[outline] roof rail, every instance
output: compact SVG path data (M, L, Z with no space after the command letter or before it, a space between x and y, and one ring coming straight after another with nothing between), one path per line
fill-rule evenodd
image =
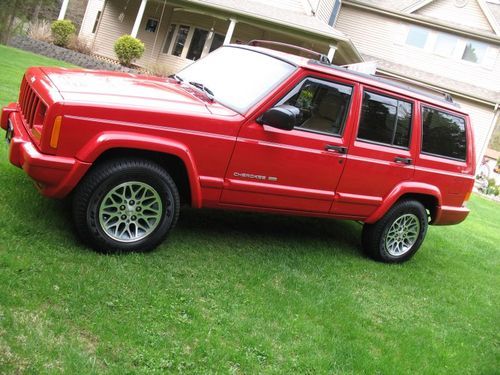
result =
M273 41L265 40L253 40L247 43L251 46L261 47L273 49L283 52L285 52L277 48L278 47L299 51L308 55L307 57L309 57L319 61L319 62L330 65L331 63L327 56L319 52L308 49L301 47L285 43Z

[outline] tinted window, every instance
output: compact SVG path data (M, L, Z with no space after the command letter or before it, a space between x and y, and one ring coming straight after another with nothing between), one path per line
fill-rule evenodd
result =
M405 147L409 146L412 112L412 105L410 103L385 96L368 92L364 92L358 135L359 139L396 146Z
M302 121L299 128L338 135L342 133L348 110L352 91L352 87L313 79L308 79L303 82L285 98L284 104L293 105L301 110L302 117Z
M196 28L194 31L190 46L186 58L192 60L198 60L201 56L208 35L208 31Z
M422 115L423 123L422 129L423 133L422 151L428 153L462 160L466 160L466 146L465 123L464 119L444 112L429 108L424 107Z
M177 56L181 56L190 28L191 27L182 25L180 26L179 27L177 37L174 46L172 50L172 55Z

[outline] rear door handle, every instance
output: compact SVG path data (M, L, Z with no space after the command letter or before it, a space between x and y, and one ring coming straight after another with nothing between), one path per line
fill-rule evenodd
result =
M347 152L347 148L343 146L329 145L329 144L325 146L325 150L327 151L334 152L342 154L346 154Z
M410 158L399 157L395 157L394 161L397 163L401 164L405 164L410 165L412 163L412 159Z

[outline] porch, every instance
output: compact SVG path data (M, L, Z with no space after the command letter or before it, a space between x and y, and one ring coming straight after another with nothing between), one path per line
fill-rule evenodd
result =
M110 58L115 59L113 46L117 38L124 34L130 34L140 39L145 45L144 55L135 63L146 68L160 64L166 68L168 72L175 72L224 44L233 43L245 44L254 39L272 40L296 45L317 51L329 56L334 63L341 65L362 61L361 57L351 42L345 35L329 26L316 17L252 1L216 0L206 1L198 0L106 0L96 20L93 32L85 36L91 43L94 53Z

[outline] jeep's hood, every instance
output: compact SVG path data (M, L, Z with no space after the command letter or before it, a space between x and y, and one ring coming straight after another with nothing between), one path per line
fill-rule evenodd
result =
M60 93L64 100L73 103L88 103L94 105L127 108L137 108L160 112L215 114L225 116L232 116L237 114L229 109L209 100L199 90L188 85L181 85L172 80L125 73L76 69L52 68L40 68Z

